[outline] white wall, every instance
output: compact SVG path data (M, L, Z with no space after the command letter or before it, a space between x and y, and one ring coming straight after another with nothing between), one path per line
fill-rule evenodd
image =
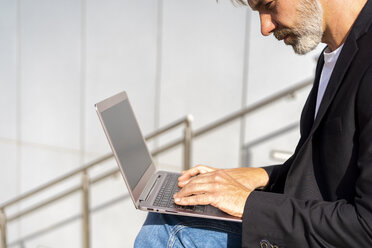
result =
M226 115L240 108L241 104L242 74L244 51L245 8L234 8L229 1L221 1L220 5L212 1L164 1L163 24L163 44L161 82L160 113L160 125L164 125L172 120L179 118L189 113L193 114L195 120L192 127L198 128ZM237 165L239 140L238 126L235 124L205 137L207 141L202 137L194 146L194 162L199 163L211 163L218 167L222 167L230 164ZM168 164L181 163L180 150L161 156L160 162Z
M71 0L2 0L0 4L0 107L0 203L47 182L108 152L109 148L94 110L93 104L124 89L128 92L144 134L188 114L194 114L193 128L197 129L232 112L256 102L313 75L315 67L314 58L322 48L305 56L295 55L291 49L273 38L260 36L258 15L245 8L236 8L228 1L194 0L187 1ZM207 164L220 168L240 166L240 146L255 143L264 136L299 121L300 112L310 88L306 88L293 99L285 99L246 118L244 126L238 121L195 140L193 147L193 162ZM93 210L91 221L92 247L130 247L147 214L135 210L121 178L116 176L93 186L91 190L91 206ZM76 193L64 201L59 202L9 225L8 242L15 247L21 247L17 240L24 239L23 247L81 247L80 193ZM269 152L274 149L292 151L298 139L298 127L287 133L249 147L249 165L259 166L276 162L269 157ZM177 148L157 157L158 166L176 171L181 168L181 148ZM25 208L58 191L62 191L80 182L78 177L42 195L6 211L8 215ZM153 148L181 136L183 130L179 129L149 144ZM116 166L112 160L90 172L93 175Z

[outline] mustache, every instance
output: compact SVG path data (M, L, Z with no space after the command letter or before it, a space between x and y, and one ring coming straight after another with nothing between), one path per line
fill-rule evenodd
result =
M285 37L289 35L296 36L296 31L295 33L292 29L288 28L280 28L274 31L274 35L276 39L281 40L285 38Z

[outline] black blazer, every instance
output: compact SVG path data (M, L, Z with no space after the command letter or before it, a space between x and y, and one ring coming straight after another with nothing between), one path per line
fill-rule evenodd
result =
M301 138L292 157L282 165L269 167L270 181L265 191L253 191L247 200L243 216L243 226L242 241L243 247L266 247L265 242L269 246L302 248L313 247L372 247L372 24L372 1L368 1L351 29L334 69L315 120L314 115L318 84L324 61L323 56L319 57L314 85L304 107L301 118Z

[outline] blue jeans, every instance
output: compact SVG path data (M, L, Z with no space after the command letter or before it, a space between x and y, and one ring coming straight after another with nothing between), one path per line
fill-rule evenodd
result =
M149 213L145 222L137 237L136 238L134 247L139 248L155 247L159 248L164 247L172 248L187 247L211 247L215 248L222 247L241 247L241 235L242 227L241 223L223 221L172 215L153 213Z

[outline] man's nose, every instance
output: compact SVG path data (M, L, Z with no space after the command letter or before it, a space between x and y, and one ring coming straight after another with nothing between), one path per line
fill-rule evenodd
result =
M270 14L262 13L260 14L261 30L262 35L267 36L268 36L273 32L275 31L276 25L272 19L271 15Z

